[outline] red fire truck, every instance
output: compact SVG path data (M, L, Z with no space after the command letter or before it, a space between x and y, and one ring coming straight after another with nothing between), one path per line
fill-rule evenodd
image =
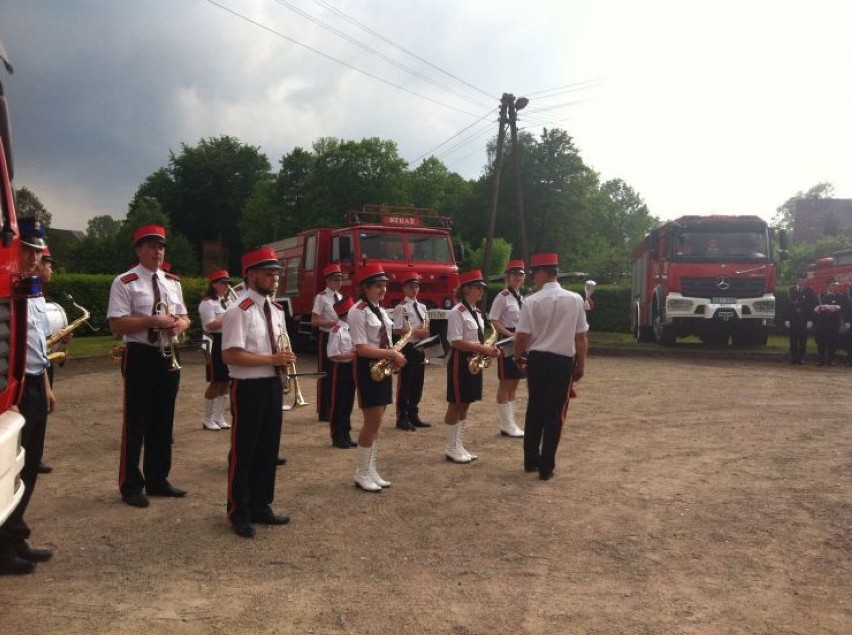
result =
M415 272L422 276L419 298L427 307L433 334L446 332L447 311L454 305L453 293L458 284L458 272L450 234L451 220L430 209L407 207L366 205L359 211L346 212L346 226L339 228L314 228L264 246L275 249L283 269L277 295L279 301L284 304L292 321L288 326L295 347L304 349L312 335L310 320L315 296L326 287L321 271L328 264L339 263L345 275L340 293L357 297L357 281L360 269L369 262L382 264L390 279L383 304L387 309L394 306L404 298L400 283L405 274Z
M827 290L827 279L834 278L838 283L838 292L845 294L852 285L852 250L837 251L830 256L817 259L815 263L808 266L806 270L807 275L806 286L810 287L817 294Z
M775 314L774 290L776 278L772 249L771 231L764 220L756 216L683 216L654 229L634 251L632 258L632 307L631 322L634 334L639 341L653 341L672 346L678 337L696 335L705 343L721 345L732 339L734 345L762 345L766 343L770 326ZM780 239L783 248L787 239L782 235Z
M19 243L11 180L13 171L11 140L8 112L2 82L0 82L0 206L2 213L0 232L0 524L4 521L22 498L24 488L19 476L24 464L24 451L21 445L21 432L25 420L12 406L18 402L22 385L26 348L26 287L34 288L32 279L22 280L19 271ZM0 61L10 73L11 68L3 45L0 41Z

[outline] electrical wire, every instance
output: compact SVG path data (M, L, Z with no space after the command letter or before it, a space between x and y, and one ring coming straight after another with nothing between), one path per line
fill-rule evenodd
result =
M472 123L448 138L440 143L436 146L420 155L411 162L415 163L418 162L422 159L432 154L437 150L479 123L494 112L494 109L490 109L481 117Z

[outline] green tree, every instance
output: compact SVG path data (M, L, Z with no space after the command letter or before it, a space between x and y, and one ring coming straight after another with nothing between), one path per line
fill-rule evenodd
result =
M512 253L512 244L502 238L496 237L493 242L491 256L491 270L492 274L498 274L504 271ZM486 239L483 238L478 248L471 250L467 257L466 264L468 269L484 269L484 260Z
M51 226L52 215L45 207L36 194L25 186L14 190L15 204L16 213L19 218L34 218L47 227Z
M825 182L820 182L812 187L806 192L799 191L777 208L776 213L771 222L773 227L791 232L793 229L794 214L799 200L815 200L825 198L830 198L834 192L834 187L831 183Z
M117 234L121 227L121 222L110 215L102 215L91 218L87 223L86 235L103 239L111 238Z

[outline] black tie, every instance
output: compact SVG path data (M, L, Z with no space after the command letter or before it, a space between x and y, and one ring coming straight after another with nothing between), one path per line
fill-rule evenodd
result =
M274 332L272 321L271 308L268 300L264 302L264 306L263 310L266 322L268 337L272 353L274 354L278 352L277 341Z
M414 311L417 317L420 321L420 325L423 326L424 322L424 320L423 316L420 312L416 300L413 304Z
M334 294L334 302L337 303L341 301L342 297L341 295L336 292Z
M484 335L483 328L479 321L476 311L465 301L461 302L465 308L470 312L476 323L477 327L478 340L481 345L485 340Z
M519 308L522 308L522 299L518 293L512 288L508 287L509 290L516 300L518 304Z
M387 330L386 325L383 318L380 310L377 306L373 306L368 300L367 304L370 309L379 320L381 324L380 339L380 348L389 348L389 340L387 334Z
M161 301L161 295L158 283L158 277L156 272L152 276L152 285L154 300L152 311L152 315L156 315L158 306L157 306ZM148 329L147 337L148 341L153 344L158 341L158 333L153 327Z

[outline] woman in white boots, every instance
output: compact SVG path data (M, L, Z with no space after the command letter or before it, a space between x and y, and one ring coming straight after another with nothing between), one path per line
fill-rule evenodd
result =
M229 401L228 391L229 383L228 369L222 359L222 318L228 305L229 273L222 268L207 275L209 283L206 295L199 305L199 314L205 336L209 338L210 344L207 354L206 377L209 384L205 392L205 403L204 418L202 424L204 429L212 431L231 428L225 417L224 413Z
M457 463L469 463L478 457L465 449L463 443L468 410L471 403L482 399L483 373L472 374L469 370L469 362L472 355L479 354L495 358L500 354L497 348L484 345L484 318L476 305L485 295L486 284L480 270L474 270L459 275L459 287L456 291L457 304L448 312L447 339L451 346L450 358L447 364L447 398L448 404L445 421L448 427L448 444L444 454L447 459Z
M347 318L351 339L356 351L356 387L359 404L364 416L364 423L358 438L358 463L354 478L355 485L365 491L376 492L392 484L380 476L375 466L378 450L378 433L386 406L392 403L392 374L377 382L371 378L370 365L377 360L385 359L395 367L400 369L407 362L403 354L391 349L393 321L379 305L386 293L388 277L380 265L368 265L363 268L359 282L360 301L350 309Z
M496 330L502 338L512 337L518 322L523 301L520 290L525 278L524 260L510 260L506 268L506 288L495 297L489 313L492 328ZM515 363L514 357L501 354L498 364L499 385L496 398L500 423L501 435L511 437L524 437L524 431L517 424L515 417L515 407L516 393L519 382L524 376Z

